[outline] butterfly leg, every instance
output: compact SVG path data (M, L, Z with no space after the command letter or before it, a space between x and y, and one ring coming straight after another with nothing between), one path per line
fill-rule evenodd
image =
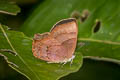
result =
M73 62L74 57L75 59L75 55L73 55L70 61L70 68L72 64Z

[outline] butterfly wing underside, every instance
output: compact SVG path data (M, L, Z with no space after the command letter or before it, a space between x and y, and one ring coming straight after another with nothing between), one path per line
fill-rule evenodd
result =
M54 26L49 33L46 34L48 35L44 35L46 36L39 34L39 37L37 33L37 36L35 35L37 39L38 40L34 40L33 42L33 46L32 51L33 51L33 55L38 58L49 62L57 63L61 62L65 62L71 58L72 58L73 55L75 50L77 41L78 27L75 19L67 19L60 21L56 24ZM41 38L40 36L41 36L45 36Z

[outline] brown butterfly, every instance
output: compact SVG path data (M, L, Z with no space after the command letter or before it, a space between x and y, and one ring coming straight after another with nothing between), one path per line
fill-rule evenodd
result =
M72 18L68 19L65 19L60 21L54 25L50 32L42 33L44 34L39 34L39 33L34 35L34 37L32 45L32 49L33 55L37 58L48 62L55 63L65 63L73 60L75 56L73 55L75 50L77 41L78 27L76 20Z

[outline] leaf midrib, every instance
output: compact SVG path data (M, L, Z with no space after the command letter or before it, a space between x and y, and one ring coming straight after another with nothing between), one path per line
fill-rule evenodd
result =
M99 40L95 39L83 38L78 38L78 41L86 41L95 42L108 44L119 45L120 45L120 42L115 42L107 40Z
M6 33L1 24L0 23L0 27L2 32L8 43L14 52L17 53L17 54L19 58L24 64L24 66L25 64L27 68L35 75L38 80L40 80L38 76L31 68L24 60L17 52L10 41Z

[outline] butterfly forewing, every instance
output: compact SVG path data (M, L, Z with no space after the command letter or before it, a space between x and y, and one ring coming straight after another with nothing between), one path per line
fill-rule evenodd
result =
M38 36L36 36L37 38L37 42L35 39L33 42L33 48L32 46L33 55L38 58L49 62L57 63L61 62L65 62L71 58L72 58L73 55L76 47L77 40L78 28L77 23L75 19L67 19L59 21L56 25L55 23L54 27L51 30L49 35L46 36L48 37L43 37L41 40L41 36L39 41Z

